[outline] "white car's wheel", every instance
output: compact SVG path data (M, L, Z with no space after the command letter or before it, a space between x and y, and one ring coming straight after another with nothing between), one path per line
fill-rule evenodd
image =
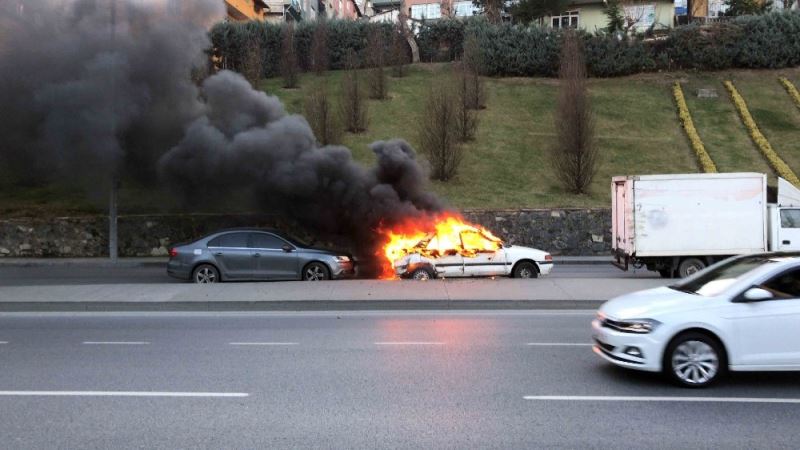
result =
M519 263L515 266L512 274L514 278L521 278L525 279L538 277L538 269L535 264L527 261L524 261Z
M430 269L423 267L414 270L411 275L410 278L414 280L425 281L435 278Z
M679 336L671 342L665 353L664 368L666 375L679 385L686 387L698 388L707 386L715 382L724 371L726 364L724 354L715 340L702 333L690 332Z

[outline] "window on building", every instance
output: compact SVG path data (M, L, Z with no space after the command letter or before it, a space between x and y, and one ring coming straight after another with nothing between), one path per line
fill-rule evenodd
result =
M565 11L562 15L558 16L551 16L551 23L553 28L577 28L579 21L579 11L575 10L573 11Z
M457 1L453 3L454 14L459 17L465 17L474 15L478 14L478 8L475 7L472 1Z
M427 4L420 4L411 6L411 17L418 20L425 19L437 19L441 17L441 3L429 3Z

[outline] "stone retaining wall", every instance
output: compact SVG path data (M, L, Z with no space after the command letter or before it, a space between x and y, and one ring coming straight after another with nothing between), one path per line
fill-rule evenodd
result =
M556 255L602 255L610 252L610 209L539 209L533 210L477 210L463 211L466 219L480 224L512 244L531 246L547 250ZM103 216L0 220L0 257L95 257L108 255L108 219ZM259 214L226 215L189 214L185 215L135 215L118 217L120 256L165 256L172 244L185 241L222 228L245 226L260 226L294 230L291 224L274 215Z

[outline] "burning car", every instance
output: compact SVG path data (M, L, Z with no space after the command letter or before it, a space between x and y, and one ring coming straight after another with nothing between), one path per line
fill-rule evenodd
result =
M418 229L408 234L391 232L387 233L388 241L384 248L384 254L391 263L391 276L423 280L441 277L510 276L516 278L533 278L549 274L553 266L552 256L544 251L526 247L507 245L486 229L466 222L458 216L450 216L436 219L431 226L435 231L425 232Z

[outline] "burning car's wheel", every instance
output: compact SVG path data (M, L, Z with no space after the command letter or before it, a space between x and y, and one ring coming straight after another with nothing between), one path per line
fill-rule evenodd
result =
M513 278L521 278L525 279L530 278L538 278L538 270L535 264L527 261L523 261L516 265L513 271Z
M324 264L316 262L312 262L305 267L303 273L303 279L307 281L320 281L330 279L330 271Z
M193 274L193 281L199 284L214 283L218 282L220 278L218 270L213 266L209 264L201 264L194 269Z
M434 276L431 270L425 267L421 267L413 271L410 278L416 280L423 280L423 281L432 279Z

